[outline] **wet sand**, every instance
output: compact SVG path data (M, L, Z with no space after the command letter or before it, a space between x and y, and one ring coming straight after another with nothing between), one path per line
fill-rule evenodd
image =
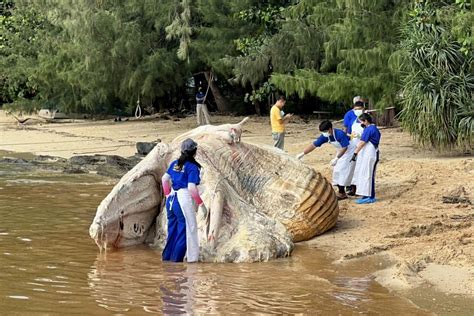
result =
M342 263L376 255L385 257L393 265L375 273L376 279L383 285L400 293L407 293L415 288L428 286L444 293L463 295L474 298L474 209L471 203L443 203L443 196L473 198L474 160L472 156L462 155L445 155L417 148L409 135L396 128L382 130L381 157L377 172L376 185L378 202L371 205L358 205L351 199L339 202L340 216L337 226L329 232L304 243L310 246L328 251ZM94 121L77 120L55 123L45 123L38 119L28 121L26 126L18 127L14 118L0 111L0 150L58 156L68 158L77 154L92 154L96 153L125 156L131 156L136 152L135 143L139 141L169 141L178 135L197 126L194 117L167 120L154 118L116 122L112 120ZM288 126L285 148L290 155L296 155L317 136L318 121L296 118ZM244 127L243 141L258 144L272 145L269 122L267 117L252 117ZM304 162L331 180L331 169L329 162L335 154L332 146L323 146L305 157ZM239 122L243 117L212 116L212 124Z

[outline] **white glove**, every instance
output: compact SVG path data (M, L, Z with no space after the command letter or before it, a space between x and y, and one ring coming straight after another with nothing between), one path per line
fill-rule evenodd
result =
M336 157L332 159L330 163L331 166L335 166L336 165L339 158Z
M304 157L305 153L303 152L301 153L297 155L296 154L296 158L300 160Z
M359 139L361 138L361 134L359 133L353 132L351 135L351 139L355 139L353 138Z

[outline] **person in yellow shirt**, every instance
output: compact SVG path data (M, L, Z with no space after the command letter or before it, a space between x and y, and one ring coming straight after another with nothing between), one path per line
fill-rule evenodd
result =
M277 99L276 103L272 107L270 111L270 118L272 130L272 137L274 141L274 146L282 150L284 149L285 125L290 119L294 115L290 114L285 115L282 109L286 102L285 96L281 95Z

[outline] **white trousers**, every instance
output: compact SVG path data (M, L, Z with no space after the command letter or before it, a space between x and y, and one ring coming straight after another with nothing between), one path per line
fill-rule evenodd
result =
M197 104L196 110L197 120L198 125L209 125L210 123L210 116L208 112L207 105L205 104Z
M181 207L186 223L186 244L187 248L186 253L186 262L197 262L199 259L199 244L197 224L196 215L196 206L192 199L191 195L187 189L181 189L177 191L177 195L178 201Z

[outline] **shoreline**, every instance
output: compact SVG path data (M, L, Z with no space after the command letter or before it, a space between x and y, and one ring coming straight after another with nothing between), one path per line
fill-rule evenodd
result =
M315 248L320 248L337 258L336 263L344 263L376 256L384 256L393 264L375 272L374 276L379 283L403 296L411 290L428 286L448 295L461 295L474 300L474 209L472 203L446 203L445 197L462 197L468 199L473 194L474 160L472 156L448 156L416 148L409 136L398 129L382 129L381 159L376 180L378 203L363 206L354 204L354 199L339 201L340 215L336 227L324 234L302 243ZM136 142L170 141L180 134L197 126L194 117L175 119L161 119L157 118L116 122L112 120L94 121L75 120L71 122L45 123L36 120L22 128L17 127L13 118L0 111L0 150L39 155L47 155L69 158L76 155L102 154L129 157L134 155ZM296 119L288 125L286 148L289 154L295 155L317 136L317 121ZM243 141L258 144L272 145L268 117L252 117L245 126L242 137ZM323 146L306 157L303 161L331 180L331 169L329 163L335 152L331 146ZM242 117L212 116L213 125L240 121Z

